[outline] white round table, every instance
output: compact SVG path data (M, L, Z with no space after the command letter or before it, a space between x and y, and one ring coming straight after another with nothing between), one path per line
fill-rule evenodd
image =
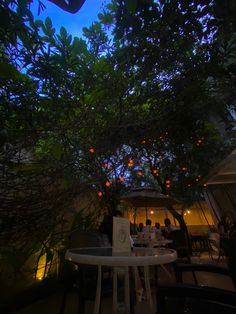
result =
M152 248L134 247L130 253L131 254L114 254L111 247L107 248L101 247L89 248L76 248L67 250L65 258L70 261L77 264L96 265L98 266L97 288L94 309L94 314L98 314L100 305L101 291L102 266L109 266L114 267L113 278L113 313L116 314L118 309L117 296L117 275L120 271L121 267L124 271L125 275L125 307L126 313L130 313L129 284L129 267L134 267L135 272L137 275L137 266L144 266L144 275L147 300L149 304L151 313L153 313L153 304L151 294L149 270L149 266L154 265L160 265L174 262L177 258L177 253L173 250L165 248Z

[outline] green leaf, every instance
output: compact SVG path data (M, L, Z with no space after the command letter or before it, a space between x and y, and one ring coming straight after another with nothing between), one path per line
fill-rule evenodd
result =
M113 21L113 17L112 15L108 13L104 13L104 14L99 13L98 16L98 17L103 24L106 25L111 25Z
M51 29L52 27L52 22L50 18L48 16L45 21L45 25L47 29Z
M28 6L27 0L18 0L17 14L20 16L22 16L26 15L27 11L28 11L27 8L27 4Z
M136 11L137 5L137 0L126 0L125 5L128 11L132 13L134 13Z
M104 72L108 72L112 70L112 68L108 62L107 62L105 58L102 57L98 62L94 64L94 70L99 73Z
M87 52L87 47L85 41L76 37L75 37L72 44L73 52L76 54L84 53Z
M52 147L51 152L53 156L56 160L60 160L62 155L63 149L61 144L56 144Z
M34 24L35 24L36 27L42 27L43 23L42 20L35 20Z
M42 164L38 163L35 163L27 164L20 163L16 165L12 168L16 171L23 172L40 172L46 168L46 166Z
M28 77L18 71L14 66L8 63L4 62L0 62L0 78L7 79L25 79Z
M62 38L66 38L67 36L67 32L65 28L65 27L62 26L60 29L60 34Z

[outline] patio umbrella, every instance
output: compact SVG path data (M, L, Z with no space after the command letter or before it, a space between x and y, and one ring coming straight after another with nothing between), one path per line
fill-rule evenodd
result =
M173 198L163 194L156 190L151 188L136 188L125 194L121 197L121 201L122 201L134 207L167 207L171 205L180 204L181 202Z

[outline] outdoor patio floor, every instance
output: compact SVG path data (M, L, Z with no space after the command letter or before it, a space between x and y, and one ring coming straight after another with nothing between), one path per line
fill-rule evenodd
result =
M33 304L16 312L13 312L13 314L59 314L60 306L61 305L63 289L49 297L36 302ZM203 281L208 283L208 285L218 286L220 288L230 289L235 290L232 284L231 280L225 277L218 280L216 278L212 278L212 274L209 278L207 274L202 274ZM64 314L74 314L78 313L78 301L76 291L72 291L67 295L66 305L65 309ZM112 297L102 298L102 314L111 314L112 310ZM159 268L158 273L158 281L161 283L166 283L175 282L175 278L171 279L166 274L163 269ZM208 254L203 253L200 257L192 257L192 262L209 263L216 263L216 256L214 261L212 261ZM135 310L135 314L144 313L148 314L146 301L144 301L139 303ZM85 313L89 314L93 312L93 302L87 300L86 305L86 309ZM155 289L153 284L152 290L154 303L155 306ZM226 264L226 260L221 260L218 265L225 266ZM168 265L168 270L173 274L172 268Z

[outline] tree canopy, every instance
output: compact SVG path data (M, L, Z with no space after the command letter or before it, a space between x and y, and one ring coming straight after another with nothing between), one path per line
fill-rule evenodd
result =
M236 1L179 1L160 0L112 1L99 15L99 21L84 29L84 38L72 37L63 26L57 34L49 17L45 21L35 20L27 6L10 7L11 1L1 1L0 8L1 59L0 66L0 108L1 128L0 132L1 210L0 228L5 236L17 237L21 231L32 233L30 226L34 225L35 234L40 234L41 238L56 229L72 204L73 197L89 189L95 190L102 209L111 210L118 204L120 193L137 185L152 185L161 191L183 199L193 200L196 192L202 189L201 179L215 163L227 154L235 144L234 131L234 120L231 114L235 109L236 47L235 17ZM13 234L10 226L14 226L18 231Z

